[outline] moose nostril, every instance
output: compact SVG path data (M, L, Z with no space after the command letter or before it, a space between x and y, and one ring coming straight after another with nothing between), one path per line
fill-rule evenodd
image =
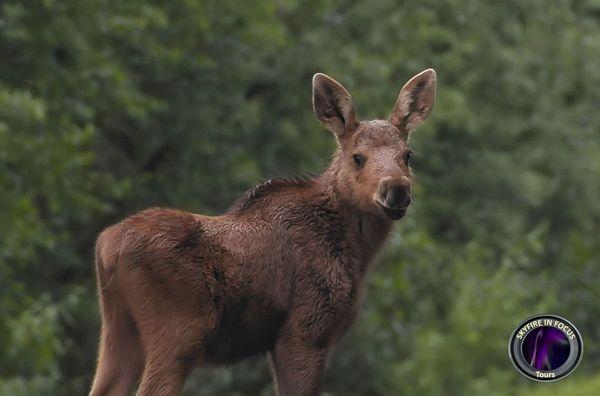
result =
M410 205L410 200L409 189L404 186L392 186L388 188L387 193L385 197L386 204L390 207L404 207Z

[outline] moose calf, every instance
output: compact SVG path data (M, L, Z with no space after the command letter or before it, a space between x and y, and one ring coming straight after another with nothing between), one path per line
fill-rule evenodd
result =
M96 267L102 322L98 365L90 395L127 395L141 376L137 395L174 395L179 393L189 372L197 365L226 364L261 353L267 354L278 395L318 395L327 354L356 318L357 302L368 267L390 232L393 221L403 217L411 201L411 152L407 144L410 133L427 118L435 101L436 77L434 70L428 69L413 77L401 90L388 120L358 121L350 93L335 80L323 74L316 74L313 79L313 106L318 119L337 137L338 149L329 167L319 177L269 180L253 188L223 215L212 217L172 209L152 208L139 212L101 232L96 245Z

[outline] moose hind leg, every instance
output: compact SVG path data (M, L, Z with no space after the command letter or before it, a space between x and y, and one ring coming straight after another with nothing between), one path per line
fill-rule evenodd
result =
M138 391L135 395L142 396L157 396L178 395L183 387L185 380L191 369L191 365L186 360L176 356L156 354L150 354L147 358L143 376Z
M163 312L161 314L155 313L149 316L150 320L141 326L141 336L145 352L145 365L141 382L136 395L141 396L155 396L178 395L183 387L185 381L191 370L202 362L205 348L205 340L210 322L202 313L197 310L196 317L191 318L189 314L184 316L182 311L178 311L178 314Z
M129 394L131 387L138 381L144 366L144 355L139 336L131 318L125 310L120 309L113 312L107 312L102 326L100 342L100 347L98 363L90 396L125 396Z

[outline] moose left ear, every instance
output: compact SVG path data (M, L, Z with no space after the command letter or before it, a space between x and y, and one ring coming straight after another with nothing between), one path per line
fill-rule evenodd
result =
M348 137L352 135L358 124L356 113L350 93L339 83L331 77L321 73L316 73L313 78L313 106L315 114L325 127L335 134L340 143L346 141Z
M401 132L407 136L423 122L428 116L432 108L435 101L436 91L436 72L432 69L427 69L416 75L407 82L403 87L400 92L390 117L390 122L400 129Z

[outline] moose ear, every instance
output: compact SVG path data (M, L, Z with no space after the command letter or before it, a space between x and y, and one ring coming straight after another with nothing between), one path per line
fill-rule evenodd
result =
M318 73L313 76L313 106L315 114L327 129L334 133L340 142L346 140L354 131L358 124L356 114L351 96L347 90L339 83L325 74Z
M390 117L390 122L400 129L401 132L407 136L423 122L428 116L431 111L435 101L436 91L436 72L432 69L427 69L411 78L403 87L400 92Z

